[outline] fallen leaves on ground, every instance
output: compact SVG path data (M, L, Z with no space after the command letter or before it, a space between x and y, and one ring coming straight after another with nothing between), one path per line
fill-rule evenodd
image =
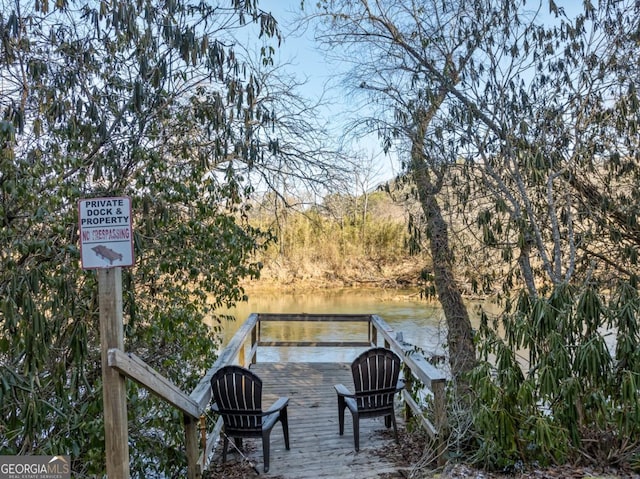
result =
M491 472L476 469L463 464L457 464L448 466L440 470L430 470L421 471L422 475L411 476L417 479L584 479L588 478L595 479L639 479L640 475L608 468L603 468L601 471L596 468L566 465L543 469L538 469L510 474Z
M448 464L443 467L437 467L437 456L434 443L423 430L407 431L403 429L398 435L399 439L398 443L391 441L389 447L379 451L380 454L393 460L398 467L398 473L392 474L381 474L379 479L394 479L398 478L415 479L640 479L640 474L634 472L607 467L593 467L566 465L540 469L532 469L514 473L503 473L487 471L475 468L465 464ZM385 430L379 434L393 438L391 431Z
M628 471L604 467L600 468L566 465L542 469L533 469L510 474L481 470L465 464L448 464L443 467L437 467L437 459L433 442L423 430L409 431L402 428L398 431L398 442L393 441L393 433L389 430L383 429L377 433L389 440L388 446L376 452L397 464L398 472L391 474L380 474L380 479L640 479L640 474ZM205 471L202 479L249 479L263 476L263 464L251 461L246 457L257 447L252 440L244 440L243 457L230 444L227 462L222 463L219 450L211 463L209 470ZM282 479L281 476L268 476L272 479ZM258 468L258 475L254 468Z
M203 479L249 479L264 476L262 461L256 461L250 460L248 456L256 450L256 440L249 439L245 439L241 450L242 454L236 450L233 445L233 441L230 442L229 449L227 456L227 461L223 463L220 450L218 450L210 464L209 468L203 475ZM281 479L280 476L268 476L272 479Z

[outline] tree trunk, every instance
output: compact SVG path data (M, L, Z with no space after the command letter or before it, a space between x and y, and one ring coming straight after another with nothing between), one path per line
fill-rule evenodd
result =
M476 361L475 346L473 340L473 332L467 309L464 303L461 292L454 278L453 269L454 258L449 244L448 227L442 215L441 209L430 183L426 177L427 186L419 188L421 205L426 219L431 251L436 290L445 315L448 330L447 335L447 340L449 352L449 361L452 373L457 382L459 392L465 392L467 382L465 376L475 365Z
M448 226L443 217L436 195L442 188L442 178L437 164L426 157L422 147L429 121L429 115L417 114L416 119L416 130L411 147L411 170L417 187L418 195L426 221L432 259L436 291L444 312L448 328L447 339L451 372L456 382L458 394L465 395L468 391L466 373L470 372L476 363L475 346L473 340L473 333L467 309L460 290L455 280L453 270L454 259L449 242ZM430 179L434 176L437 178L435 183Z

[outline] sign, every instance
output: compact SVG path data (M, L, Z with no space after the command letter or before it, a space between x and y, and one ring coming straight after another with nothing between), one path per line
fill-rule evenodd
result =
M131 200L127 197L114 197L110 198L79 199L79 224L81 256L83 269L94 269L128 266L134 265L133 250L133 235L131 217Z

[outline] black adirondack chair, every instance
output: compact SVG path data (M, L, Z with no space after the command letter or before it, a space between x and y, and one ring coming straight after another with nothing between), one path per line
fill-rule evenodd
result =
M396 441L398 441L397 428L394 407L394 395L404 387L404 381L399 379L399 375L401 362L399 357L389 349L378 347L366 351L359 355L351 364L355 393L351 393L344 385L340 384L334 386L337 393L339 417L339 434L344 435L344 412L347 407L352 414L355 449L359 451L359 424L360 418L385 417L385 424L388 429L392 424Z
M281 396L268 410L262 411L262 380L251 371L240 366L230 365L220 369L213 375L211 382L213 401L213 410L222 416L224 437L223 456L222 461L226 461L229 438L234 438L236 444L239 448L242 443L242 438L262 437L264 468L265 473L269 471L270 434L276 422L280 421L282 425L286 450L290 450L289 439L287 409L289 399Z

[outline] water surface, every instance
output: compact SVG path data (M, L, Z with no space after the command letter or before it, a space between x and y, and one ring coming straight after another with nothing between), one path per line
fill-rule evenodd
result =
M302 292L249 292L249 300L227 312L234 315L236 320L222 325L221 337L223 344L227 343L245 319L252 313L282 313L375 314L381 316L396 332L401 332L404 340L423 349L429 354L442 354L446 336L443 313L439 304L421 299L418 290L362 289L320 289ZM312 323L276 323L263 328L263 338L286 340L346 340L351 335L356 335L359 340L367 336L362 324L330 325L319 325ZM358 351L348 348L260 348L258 361L350 361Z

